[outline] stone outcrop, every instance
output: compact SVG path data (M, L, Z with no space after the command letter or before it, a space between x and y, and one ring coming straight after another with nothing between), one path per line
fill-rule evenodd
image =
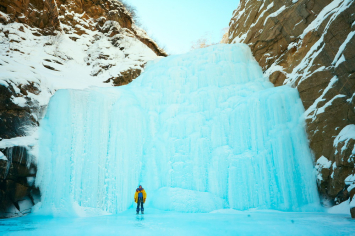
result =
M29 99L23 99L27 103L25 107L20 106L14 102L11 98L15 97L17 93L15 92L14 87L6 87L0 85L0 118L1 116L0 129L1 139L8 139L12 138L26 135L26 127L31 126L38 126L38 120L36 120L35 116L38 109L38 104L34 103ZM25 95L29 92L36 94L40 93L39 92L39 88L32 84L27 85L20 85L19 88Z
M272 83L276 86L287 84L298 89L305 108L306 128L318 168L318 182L319 190L323 198L338 203L349 198L349 194L343 190L349 185L344 182L345 178L354 173L354 156L355 134L345 134L355 122L355 2L347 0L267 0L263 1L253 0L241 0L238 9L236 9L230 22L229 43L236 43L241 42L249 45L255 57ZM323 161L327 162L324 166Z
M20 216L30 212L32 206L39 202L40 198L39 189L34 184L36 173L36 168L35 163L31 162L32 156L28 151L27 147L12 147L10 148L0 149L1 153L3 153L7 156L8 160L0 159L0 217L2 218L7 217Z
M120 33L119 27L115 23L117 22L121 28L132 34L132 37L135 37L145 44L159 56L167 56L166 52L160 48L154 41L147 36L145 32L135 26L130 13L121 2L114 0L105 1L85 0L77 0L73 1L65 0L55 0L59 8L59 18L62 23L73 26L78 24L82 21L86 22L86 24L81 24L84 28L89 29L94 31L95 29L105 33L110 33L109 36L112 37ZM85 32L75 27L75 33L80 35ZM80 18L75 17L75 14L79 14Z
M140 69L132 69L125 71L121 72L119 76L115 77L112 77L108 79L105 83L110 83L111 81L114 85L115 86L120 86L128 84L134 80L136 78L142 73L142 70Z
M39 28L43 34L49 34L54 33L54 31L60 29L60 24L58 16L57 5L56 0L1 0L0 3L0 21L2 23L18 22L26 24L32 27Z
M50 98L58 88L86 88L92 86L118 86L127 84L140 75L146 62L159 56L167 56L166 52L159 47L145 32L136 26L131 14L122 3L116 0L0 0L0 69L1 73L0 82L0 217L7 217L20 216L30 212L31 207L40 200L40 192L34 185L36 174L36 142L37 138L36 130L43 115ZM65 84L56 87L56 83L69 75L73 77L73 85ZM78 58L71 50L80 48Z
M111 31L110 37L116 36L119 32L118 28L113 23L109 28L110 22L117 22L120 27L130 31L133 37L135 37L154 51L158 56L167 56L166 52L162 49L140 29L134 26L133 20L129 11L127 11L123 4L116 0L99 1L93 0L0 0L0 23L4 23L19 22L39 29L38 33L46 35L51 34L56 34L56 31L61 31L60 23L73 26L76 34L80 35L86 33L80 27L94 31L96 30L103 31ZM67 28L62 29L67 33L69 32Z

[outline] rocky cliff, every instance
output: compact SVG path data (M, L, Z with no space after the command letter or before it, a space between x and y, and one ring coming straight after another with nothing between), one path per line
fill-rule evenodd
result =
M36 141L38 137L37 128L51 96L59 89L81 89L93 86L113 86L127 84L137 77L144 70L144 66L147 61L155 59L166 54L145 32L136 26L131 14L120 1L112 0L0 0L0 217L8 217L22 215L30 211L31 207L40 200L39 190L34 185L36 173Z
M235 10L230 23L229 38L229 43L245 43L249 45L255 57L272 83L278 86L286 84L298 89L305 108L306 127L310 142L310 146L314 153L316 168L318 172L318 182L319 190L324 200L328 200L332 203L338 203L348 199L353 188L354 179L355 137L355 35L355 1L348 0L241 0L239 7Z

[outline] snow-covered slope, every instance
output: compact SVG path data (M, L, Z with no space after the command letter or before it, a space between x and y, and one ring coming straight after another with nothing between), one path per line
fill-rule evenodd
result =
M46 214L74 214L73 204L86 208L92 208L114 213L125 210L133 204L133 194L138 184L142 184L148 193L148 205L159 209L189 212L206 212L228 207L241 210L253 208L292 211L310 210L309 205L316 207L319 203L312 163L312 158L304 128L303 107L296 89L285 86L275 88L263 75L260 67L252 56L249 47L243 44L233 45L224 44L197 50L184 55L172 56L148 63L146 71L129 85L115 88L58 91L51 99L47 113L41 124L37 183L42 191L41 211Z
M33 0L29 1L8 1L0 3L0 150L2 158L0 160L0 215L5 212L4 217L24 212L37 201L32 193L36 190L33 185L33 179L36 174L36 156L37 128L40 120L52 95L59 89L83 89L91 87L108 87L126 84L139 76L147 62L166 55L164 51L140 29L135 24L130 14L119 1L111 0L99 2L91 1ZM26 205L21 202L31 202Z
M317 162L319 190L324 197L333 201L340 202L349 198L349 192L347 188L350 183L345 183L345 179L354 172L355 142L352 126L355 122L355 33L355 0L326 0L322 1L300 0L291 1L265 0L241 0L238 8L235 12L230 24L229 43L243 42L249 45L256 59L262 67L266 76L277 86L286 84L297 88L306 111L305 115L309 140Z

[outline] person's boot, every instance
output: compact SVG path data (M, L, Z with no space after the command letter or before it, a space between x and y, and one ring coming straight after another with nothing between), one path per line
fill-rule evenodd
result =
M141 214L144 214L144 210L143 211L142 209Z

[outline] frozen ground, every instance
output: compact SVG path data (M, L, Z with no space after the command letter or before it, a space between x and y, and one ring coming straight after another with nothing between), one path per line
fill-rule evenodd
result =
M273 211L246 211L222 210L215 213L186 213L168 212L151 209L146 209L146 214L137 216L134 213L134 208L125 212L115 215L85 218L52 218L39 216L29 215L25 217L0 220L0 235L141 235L243 235L355 235L355 221L351 219L349 215L340 214L318 213L288 213Z

